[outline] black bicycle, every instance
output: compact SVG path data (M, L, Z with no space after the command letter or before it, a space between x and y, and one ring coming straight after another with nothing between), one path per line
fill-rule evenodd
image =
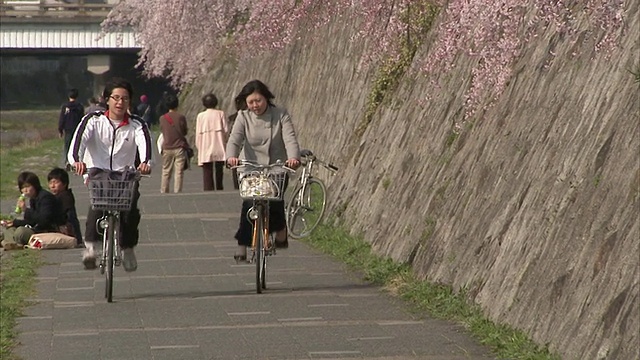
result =
M112 302L113 296L113 279L115 267L121 265L122 261L119 243L120 231L121 212L130 211L133 205L136 188L136 184L140 179L142 175L138 172L134 172L132 176L124 176L120 179L90 179L88 183L90 203L93 210L104 211L104 215L96 221L97 228L103 237L102 246L102 254L100 258L99 267L101 274L106 274L106 279L105 296L108 302Z

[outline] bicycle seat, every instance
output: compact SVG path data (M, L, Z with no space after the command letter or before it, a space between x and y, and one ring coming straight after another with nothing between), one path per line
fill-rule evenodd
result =
M306 149L302 149L300 152L301 156L304 157L313 156L313 154L311 150Z

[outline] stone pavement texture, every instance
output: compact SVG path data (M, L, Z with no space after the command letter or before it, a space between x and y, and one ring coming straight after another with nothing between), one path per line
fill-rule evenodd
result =
M161 169L157 164L151 178L142 179L140 207L143 217L140 226L140 243L136 250L139 266L137 272L127 273L120 267L116 268L113 303L107 303L104 297L105 280L98 270L87 271L81 266L81 249L43 251L45 265L38 270L37 291L23 317L18 319L19 343L16 354L27 360L100 360L255 359L488 359L492 358L488 349L479 345L458 325L412 314L406 305L378 288L362 281L360 276L342 264L298 241L291 241L289 248L268 259L267 288L262 295L255 292L255 265L235 263L232 256L237 246L233 237L239 221L240 198L231 185L230 172L225 173L225 191L203 192L200 167L186 172L183 192L178 194L159 194ZM73 175L72 183L83 228L89 200L79 177Z

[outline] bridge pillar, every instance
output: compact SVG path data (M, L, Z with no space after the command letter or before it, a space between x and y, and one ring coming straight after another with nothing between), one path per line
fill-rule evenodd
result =
M104 88L105 82L105 78L104 74L110 70L110 55L87 55L87 70L93 74L94 74L93 80L93 95L101 95Z

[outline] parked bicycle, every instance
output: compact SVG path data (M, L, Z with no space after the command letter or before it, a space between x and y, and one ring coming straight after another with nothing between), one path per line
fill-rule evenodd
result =
M288 235L295 239L306 237L316 228L322 219L325 211L327 192L326 187L323 181L313 176L314 166L316 163L324 167L334 174L339 170L336 166L318 159L311 151L306 149L301 151L302 161L303 168L289 200L285 210Z
M138 171L130 172L122 173L109 173L111 178L101 179L90 179L88 182L89 196L91 207L95 210L104 211L104 215L97 220L96 223L99 233L103 236L102 247L102 254L100 257L99 268L101 274L106 274L105 295L108 302L112 302L113 294L113 279L115 267L121 265L122 261L119 243L120 230L121 212L130 211L132 208L136 191L136 185L142 176ZM115 179L112 174L116 174Z
M288 172L296 172L280 161L269 165L261 165L255 162L241 159L239 165L234 167L239 169L239 192L242 199L254 201L247 214L249 221L253 223L252 239L248 261L256 264L256 292L261 293L266 287L266 271L267 257L275 254L275 237L269 228L269 207L271 201L283 201L287 176Z

